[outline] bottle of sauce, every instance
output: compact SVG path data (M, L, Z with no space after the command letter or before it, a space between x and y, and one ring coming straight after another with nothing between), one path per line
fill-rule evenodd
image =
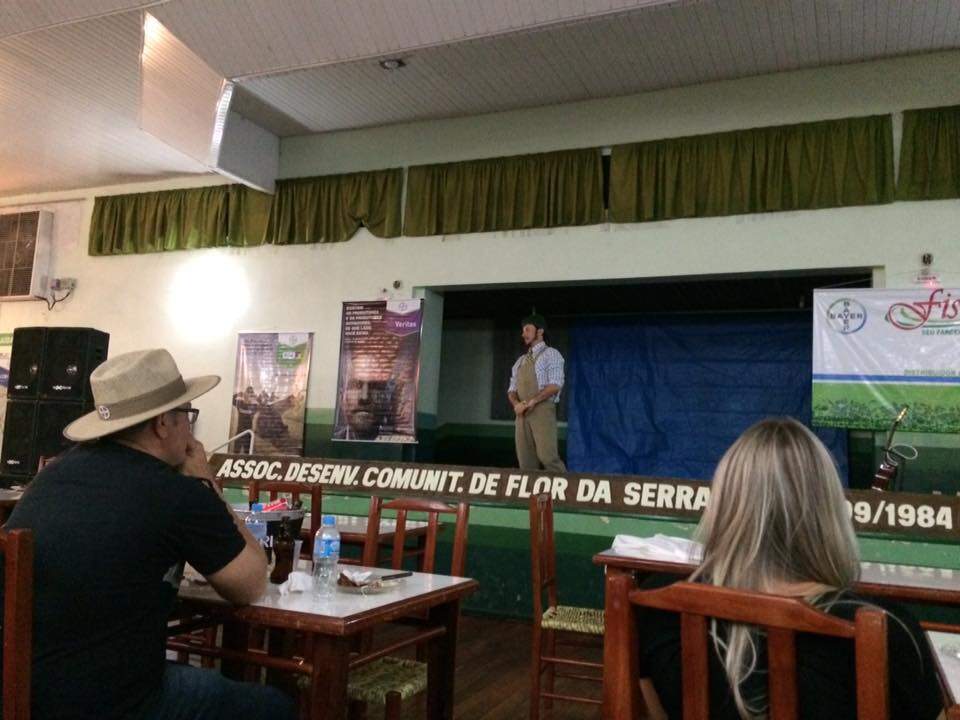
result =
M281 524L277 535L274 539L273 547L275 562L269 578L271 583L280 584L286 581L293 568L294 539L290 530L289 519L285 517L281 520Z

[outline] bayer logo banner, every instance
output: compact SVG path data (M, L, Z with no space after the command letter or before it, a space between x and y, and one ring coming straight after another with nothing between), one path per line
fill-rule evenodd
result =
M814 425L885 431L906 406L902 429L917 432L954 433L960 431L960 289L922 287L902 289L871 289L817 290L814 295L812 406Z

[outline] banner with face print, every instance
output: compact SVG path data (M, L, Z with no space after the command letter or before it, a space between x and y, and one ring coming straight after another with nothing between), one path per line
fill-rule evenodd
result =
M235 453L255 452L265 454L302 455L304 448L304 425L313 333L305 332L285 333L245 333L239 335L234 390L232 401L230 437L246 431L254 433L235 439L229 450Z
M333 439L345 441L416 443L416 409L418 388L420 339L422 324L422 299L355 301L343 303L339 370Z
M813 379L812 398L814 425L886 431L904 406L908 408L900 429L919 432L952 433L960 432L960 290L922 287L903 289L867 289L816 291L814 295Z

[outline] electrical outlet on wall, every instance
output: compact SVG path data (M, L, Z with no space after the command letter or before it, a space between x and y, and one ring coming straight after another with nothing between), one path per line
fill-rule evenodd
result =
M65 292L74 290L78 281L74 278L51 278L49 289L55 292Z

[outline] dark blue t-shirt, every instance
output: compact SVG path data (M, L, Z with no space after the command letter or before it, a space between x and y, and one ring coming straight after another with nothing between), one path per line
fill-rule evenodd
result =
M184 560L206 576L219 570L240 554L246 545L222 499L201 480L181 474L158 458L109 441L77 446L41 471L34 479L12 513L6 527L32 529L35 545L33 667L32 671L33 719L96 718L100 720L136 717L145 701L159 689L165 662L166 626L175 598Z

